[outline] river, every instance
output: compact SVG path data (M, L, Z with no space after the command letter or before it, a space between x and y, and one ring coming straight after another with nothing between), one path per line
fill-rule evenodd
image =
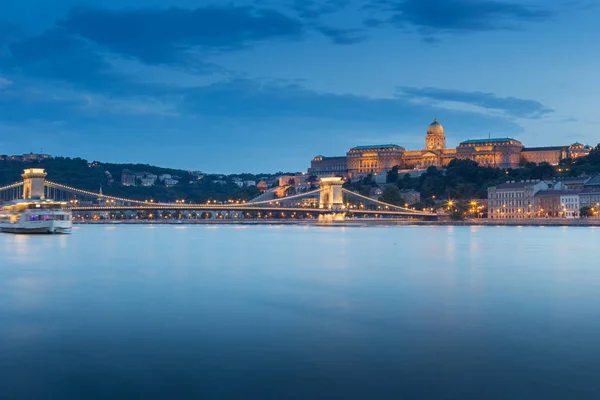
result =
M0 236L0 398L105 399L155 398L326 399L600 399L600 229L586 227L385 227L221 226L78 226L68 236Z

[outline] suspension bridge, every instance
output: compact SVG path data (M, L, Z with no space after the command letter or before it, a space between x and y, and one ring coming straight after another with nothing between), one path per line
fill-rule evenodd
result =
M394 218L428 220L437 219L437 214L408 208L386 203L343 188L343 179L335 177L321 178L317 189L289 196L266 200L252 200L247 202L194 204L181 202L169 203L130 199L103 194L101 190L97 193L46 180L47 175L44 169L31 168L25 170L22 176L23 180L0 188L0 202L4 203L22 199L50 199L63 202L73 213L75 219L186 219L190 218L215 219L270 219L301 219L305 218L336 221L352 218Z

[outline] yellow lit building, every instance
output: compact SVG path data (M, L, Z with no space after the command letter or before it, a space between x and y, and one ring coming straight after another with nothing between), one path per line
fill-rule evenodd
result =
M575 159L589 154L592 149L591 146L586 146L580 143L575 143L569 146L534 147L528 148L524 148L521 154L524 162L530 162L538 164L546 161L552 165L558 165L561 160L568 158Z
M421 150L410 151L400 146L392 144L382 145L358 146L351 149L346 156L347 173L350 177L372 173L380 173L388 171L397 166L410 169L424 169L430 166L442 167L448 164L452 159L456 158L456 149L450 149L446 148L446 139L443 126L435 119L429 126L425 138L425 148Z
M431 166L444 167L453 159L472 160L483 166L499 168L514 168L526 162L542 163L547 162L553 165L558 165L561 160L567 158L576 158L588 155L593 148L577 143L567 146L525 148L521 142L512 138L493 138L468 140L461 142L457 148L447 148L444 128L435 118L433 122L429 125L425 137L425 147L420 150L407 150L401 146L393 144L360 146L354 147L347 152L346 157L331 157L317 156L312 160L309 174L321 176L336 175L345 175L351 178L372 174L384 173L397 166L403 169L425 169Z

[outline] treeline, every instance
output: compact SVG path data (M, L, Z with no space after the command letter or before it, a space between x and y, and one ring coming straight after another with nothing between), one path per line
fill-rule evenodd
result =
M189 171L138 164L91 163L81 158L56 157L48 160L27 163L11 161L0 161L0 187L20 180L24 168L44 168L48 174L48 180L88 191L97 192L102 188L104 194L141 200L153 200L161 202L180 200L203 203L209 200L226 201L231 199L238 200L248 200L258 196L258 189L254 187L240 187L233 182L233 178L256 181L262 177L271 178L271 174L254 175L250 174L228 175L206 175L203 179L197 180ZM156 175L169 174L179 177L180 184L167 187L158 180L155 185L150 187L132 186L121 186L120 180L123 169L128 169L135 173L140 172L148 172ZM114 182L110 183L106 171L112 175Z
M583 175L591 175L589 176L600 174L600 144L592 150L588 156L579 158L574 160L572 159L565 159L561 161L559 168L566 172L568 176L575 177Z

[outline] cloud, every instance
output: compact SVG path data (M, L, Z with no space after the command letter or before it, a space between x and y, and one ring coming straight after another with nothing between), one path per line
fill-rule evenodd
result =
M15 41L9 46L9 55L0 58L0 65L11 71L35 77L54 80L64 80L75 84L83 82L88 83L101 76L110 74L111 67L91 44L79 37L73 36L59 28L54 28L39 35Z
M294 0L293 7L300 17L306 19L318 19L325 15L335 13L351 4L351 0Z
M364 41L366 38L362 35L360 30L352 29L343 29L321 26L316 29L325 36L331 39L335 44L342 45L349 45L358 43Z
M395 128L416 124L424 125L435 115L449 119L470 121L475 128L480 124L488 125L490 121L495 121L498 127L513 131L520 129L517 125L499 116L491 116L476 112L449 110L436 103L425 104L412 102L412 98L376 98L346 94L323 93L311 90L297 84L286 84L246 79L234 79L196 87L167 87L149 85L143 94L135 96L113 96L113 101L109 96L95 95L73 91L56 92L54 87L18 87L14 84L8 93L0 91L0 105L16 111L25 105L24 112L4 113L3 117L12 120L45 119L53 120L62 119L67 123L84 119L92 115L102 115L101 105L113 102L122 110L141 110L144 103L149 107L142 109L146 114L156 110L154 114L162 117L223 119L247 125L260 120L291 119L309 119L333 122L346 127L354 124L371 129L384 127ZM114 107L106 107L111 113L116 114Z
M0 54L0 69L10 75L21 78L21 80L36 81L42 80L56 82L77 89L108 94L115 96L145 95L154 93L168 85L170 78L180 71L160 66L144 68L144 64L138 62L121 59L109 53L97 44L78 35L73 34L60 27L54 27L37 35L13 40L5 54ZM186 68L193 77L220 72L222 73L226 70L198 59L193 65ZM163 70L170 77L163 77L162 84L149 85L143 82L151 77L143 75L151 68ZM134 68L124 68L124 64L134 66Z
M426 33L471 32L515 29L524 23L545 21L552 17L553 13L547 10L530 7L514 2L495 0L375 0L369 7L392 13L387 22L401 28L414 27Z
M433 100L439 102L457 102L492 110L498 110L512 117L521 118L538 119L554 111L537 101L512 97L501 98L491 93L479 92L470 92L454 90L439 89L428 87L424 88L404 87L398 87L398 96L402 98L425 99Z
M187 59L193 50L218 51L240 49L260 42L280 39L295 40L302 38L306 30L302 23L277 11L232 6L199 8L192 10L179 8L120 11L93 9L76 9L71 11L64 20L59 23L66 31L80 35L101 45L118 54L136 57L142 61L151 64L163 64L180 63Z
M182 101L179 107L180 112L202 116L248 119L266 119L287 117L294 118L312 118L335 121L346 126L353 123L370 126L401 127L412 124L425 124L436 115L458 120L462 118L473 122L475 127L481 123L487 124L491 121L495 121L498 127L514 131L519 129L517 125L500 116L485 115L479 112L459 110L449 110L442 105L435 103L415 103L413 99L401 96L394 98L376 98L347 94L338 94L317 92L296 84L284 84L242 79L236 79L181 91ZM497 99L501 101L510 99Z
M9 80L2 77L0 77L0 89L2 89L8 87L13 84L13 82Z

